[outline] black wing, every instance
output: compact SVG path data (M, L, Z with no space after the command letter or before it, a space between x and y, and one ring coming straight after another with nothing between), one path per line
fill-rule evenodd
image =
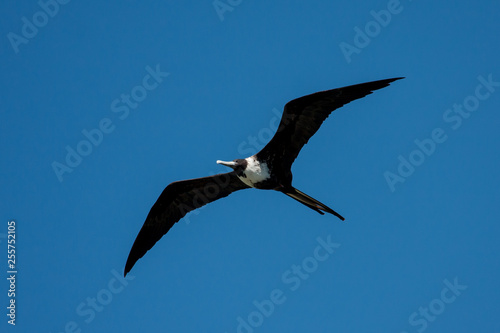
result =
M225 197L234 192L249 187L241 181L240 181L234 172L207 177L174 182L168 185L164 190L151 209L133 245L127 260L124 272L125 276L134 265L147 251L151 249L160 238L169 231L172 226L189 212L221 198Z
M276 133L269 143L257 154L259 159L280 161L281 165L285 168L290 169L292 164L302 148L317 131L323 122L329 116L331 112L354 100L361 98L372 93L372 91L386 87L392 82L401 78L388 79L359 84L315 93L292 100L285 105L284 110L280 124Z

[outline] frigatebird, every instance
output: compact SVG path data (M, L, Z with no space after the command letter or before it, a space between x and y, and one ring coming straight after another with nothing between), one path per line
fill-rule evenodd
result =
M267 145L259 153L244 159L238 159L228 162L217 160L217 163L232 168L232 172L200 178L173 182L166 187L151 209L132 247L125 266L124 275L128 273L137 261L149 251L161 237L169 231L171 227L188 213L209 203L227 196L236 191L249 188L278 191L287 195L322 215L326 212L345 220L342 216L324 204L296 189L292 185L292 177L291 166L302 148L317 131L331 112L354 100L361 98L379 89L386 87L392 82L403 77L374 81L315 93L292 100L285 105L283 114L276 133Z

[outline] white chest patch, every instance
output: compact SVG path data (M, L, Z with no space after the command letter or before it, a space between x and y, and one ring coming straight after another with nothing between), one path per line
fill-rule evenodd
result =
M238 176L240 180L250 187L254 187L254 184L258 183L270 178L270 174L269 169L266 163L261 163L253 157L250 157L245 159L247 162L247 166L244 172L245 177L241 176L242 177Z

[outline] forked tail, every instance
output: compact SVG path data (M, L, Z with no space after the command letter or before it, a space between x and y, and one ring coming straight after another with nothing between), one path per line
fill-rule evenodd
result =
M286 189L282 190L283 193L312 209L323 215L325 211L326 212L335 215L343 221L346 219L332 209L315 199L296 189L292 187Z

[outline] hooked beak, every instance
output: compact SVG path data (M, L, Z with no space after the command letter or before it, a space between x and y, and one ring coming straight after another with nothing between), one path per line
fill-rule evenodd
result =
M227 162L219 160L217 160L216 163L219 164L229 167L233 168L233 170L236 166L236 162L233 161Z

